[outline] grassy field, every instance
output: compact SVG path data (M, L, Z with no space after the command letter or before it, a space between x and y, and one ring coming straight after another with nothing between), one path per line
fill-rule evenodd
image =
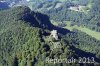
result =
M70 30L76 29L86 33L91 36L99 40L100 40L100 33L98 32L93 31L87 28L83 27L79 26L81 27L75 26L71 27L64 27Z
M68 26L63 27L71 31L73 31L73 29L76 29L81 31L97 39L98 40L100 40L100 33L89 29L85 27L80 26L80 27L76 25L72 26L70 26L70 21L65 21L67 25ZM57 22L52 21L53 24L57 26L58 25Z

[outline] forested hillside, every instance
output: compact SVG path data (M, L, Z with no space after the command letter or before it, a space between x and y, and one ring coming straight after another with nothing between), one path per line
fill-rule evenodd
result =
M52 64L47 63L47 65L45 59L47 58L45 57L56 58L62 58L66 57L67 58L71 57L75 57L76 55L72 49L71 51L69 44L64 43L63 39L61 39L58 41L61 45L60 47L62 48L52 50L53 47L52 47L54 43L56 43L55 41L51 39L51 41L45 40L46 38L47 40L46 36L49 36L50 32L50 31L47 26L51 25L50 24L49 22L43 23L39 17L44 17L44 15L38 16L37 13L32 12L28 7L17 7L12 9L1 11L0 14L0 66L46 66L50 65L51 66L53 65L58 66L56 63L56 65L52 63ZM34 17L30 17L30 15L32 16ZM63 65L65 64L61 64L59 65ZM46 24L49 23L49 25ZM69 63L68 65L70 65ZM33 14L30 14L31 13ZM34 20L31 20L32 19Z
M84 26L90 29L95 31L100 32L100 27L99 23L100 25L100 19L99 21L100 17L100 3L99 5L100 1L98 0L91 0L83 1L85 0L76 1L78 0L74 1L68 0L67 1L61 2L60 1L48 2L45 4L46 3L41 3L42 7L39 7L39 5L34 9L37 9L37 11L44 13L49 15L51 19L56 21L60 21L64 23L63 21L71 21L71 22L73 25ZM56 8L56 7L58 4L59 6Z
M88 15L87 15L82 12L78 12L65 9L64 7L59 11L55 9L53 9L48 12L42 12L47 14L43 14L39 12L33 11L29 8L25 6L20 6L18 7L14 7L10 9L0 11L0 66L95 66L100 65L100 40L96 40L96 39L80 31L76 30L71 31L64 28L62 28L58 26L54 26L50 21L50 19L52 19L56 21L60 21L67 20L72 21L73 24L80 24L82 19L79 17L83 17L84 14L84 20L86 15L87 16L92 17ZM98 9L95 13L94 12L90 10L93 14L90 15L95 15L90 19L92 20L92 18L98 17L97 19L98 21L99 15ZM57 31L57 33L55 36L59 38L57 39L56 39L51 35L52 33L52 31ZM64 58L65 59L71 59L69 58L73 58L75 59L75 63L73 60L72 62L69 60L64 61ZM92 25L92 22L88 24L83 22L81 24ZM55 59L61 59L57 62L54 61L58 61ZM62 3L60 2L54 2L57 3ZM72 15L68 13L73 13ZM96 21L95 23L100 23ZM82 60L79 58L83 58ZM48 14L49 16L45 15ZM61 61L62 58L63 60L63 61ZM76 16L77 13L77 18ZM81 14L82 16L79 15ZM94 26L94 21L93 24ZM95 7L97 7L96 5ZM66 14L66 18L65 16ZM97 29L99 29L98 27ZM99 7L98 8L99 10ZM53 60L54 59L56 60Z

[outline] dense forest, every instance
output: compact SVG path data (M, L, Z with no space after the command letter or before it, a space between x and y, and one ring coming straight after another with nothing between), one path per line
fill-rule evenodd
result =
M99 23L100 25L100 19L99 21L100 17L100 3L99 5L100 1L98 0L91 0L83 1L85 0L76 1L78 0L74 1L73 0L71 1L72 0L68 0L63 2L58 1L48 2L41 3L41 4L34 7L33 9L37 9L37 11L47 14L50 16L51 20L59 21L63 22L64 21L71 21L71 22L73 25L84 26L90 29L95 31L100 32L100 27ZM60 4L58 8L54 7L56 6L58 6L56 5L60 3L61 5L60 7ZM73 8L73 10L69 9L72 8ZM74 10L74 8L76 9L78 10ZM39 7L40 6L42 7Z
M27 7L16 7L11 9L5 10L0 12L1 17L0 18L0 66L66 66L66 65L68 66L73 65L71 66L84 65L82 64L76 63L78 62L68 64L64 63L59 64L47 63L46 64L45 59L48 57L53 59L54 58L68 58L73 57L77 59L79 57L80 57L80 54L79 52L77 53L77 48L74 47L73 44L79 44L83 46L81 46L84 51L83 51L80 49L78 49L78 51L80 51L84 52L82 56L81 57L85 57L83 56L87 54L89 55L86 55L92 57L90 56L97 58L95 59L96 63L99 63L99 56L100 58L99 48L95 48L100 45L99 44L100 42L96 40L91 37L84 34L78 33L80 34L73 34L73 32L67 32L66 36L65 36L59 32L60 36L59 40L57 41L53 38L48 38L50 34L50 31L58 27L50 28L50 26L54 26L50 23L49 24L49 20L43 21L42 20L43 18L47 18L47 16L42 15L44 14L36 13L32 11ZM61 44L60 45L60 49L59 47L52 50L52 46L56 44L57 43ZM87 47L89 49L84 49L86 43L87 43L86 47L88 45L91 45L91 47ZM91 64L83 64L86 65L95 65L95 62L94 64L90 63ZM94 50L92 47L92 46L94 47L95 46ZM83 35L83 38L81 38L82 36ZM42 17L42 19L39 18ZM97 54L97 56L94 55ZM88 37L87 39L85 38ZM92 53L87 53L90 52ZM39 16L40 15L42 16ZM90 49L92 50L89 50Z
M65 28L62 28L62 26L66 26L67 25L63 22L67 21L70 22L71 26L77 25L79 26L83 26L92 30L97 31L95 32L100 32L100 24L99 26L100 20L100 7L99 0L85 0L87 1L79 0L66 0L68 1L62 0L64 1L58 0L49 0L51 1L43 0L44 1L38 0L34 0L35 4L29 4L32 5L32 11L29 7L25 6L21 6L9 8L1 8L0 11L0 66L99 66L100 64L100 41L84 32L74 29L71 31ZM75 11L68 8L73 7L78 7L79 5L84 6L86 7L84 9L80 11ZM60 25L56 26L52 24L51 20L53 20L56 22L60 22ZM53 35L57 37L58 39L52 36L52 31L54 33ZM20 0L13 0L17 2ZM55 31L57 31L57 34L55 35ZM57 6L57 4L61 5L62 6ZM12 2L12 1L7 0L7 1ZM32 0L28 2L33 2ZM91 6L91 8L89 7L87 6ZM73 60L74 57L74 62Z
M48 57L52 58L56 57L59 58L64 57L68 58L66 57L76 56L72 50L71 50L69 45L68 44L64 44L62 39L57 42L60 42L61 46L61 48L53 50L51 49L51 45L52 47L54 43L57 43L53 40L49 41L45 39L47 39L46 36L49 36L49 32L51 32L46 28L40 27L43 25L43 22L42 22L38 20L42 20L38 18L41 16L36 16L37 13L35 13L31 12L29 8L27 7L17 7L12 9L1 11L0 13L1 17L0 18L0 66L45 66L43 65L47 66L49 66L47 65L52 66L52 64L46 64L45 60L47 56ZM32 22L27 20L30 19L28 18L33 19L34 19L34 21ZM30 15L28 14L33 13L33 15L31 14L34 17L32 18L33 17L30 18ZM46 23L45 24L44 22L44 27L46 27ZM59 65L55 65L53 66L57 66ZM50 25L49 23L48 27ZM46 38L44 39L42 37ZM35 18L36 20L35 22Z

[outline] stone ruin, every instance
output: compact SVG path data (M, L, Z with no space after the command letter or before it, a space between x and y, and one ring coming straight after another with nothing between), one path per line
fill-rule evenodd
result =
M51 34L50 36L54 38L56 40L58 40L58 35L57 30L53 30L52 29Z

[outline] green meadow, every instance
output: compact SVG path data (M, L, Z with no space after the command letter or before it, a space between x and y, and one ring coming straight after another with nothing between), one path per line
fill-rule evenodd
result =
M66 22L66 26L63 28L69 29L67 30L73 31L73 29L76 29L81 31L97 39L98 40L100 40L100 33L89 29L85 27L80 26L80 27L76 25L72 26L70 26L70 23L72 22L68 21L64 21L65 24ZM56 22L52 20L51 22L55 25L58 26L58 23L60 23L60 22Z

